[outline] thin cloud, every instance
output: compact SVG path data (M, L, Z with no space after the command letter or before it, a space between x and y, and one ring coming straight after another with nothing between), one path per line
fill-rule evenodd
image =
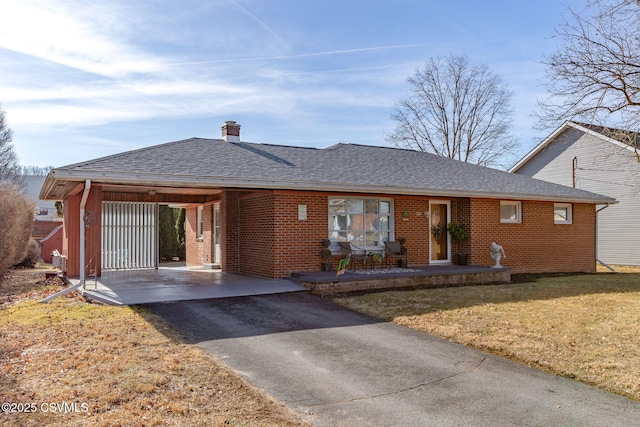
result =
M280 36L273 30L263 21L258 18L253 14L243 7L240 4L233 0L229 0L233 5L256 22L263 28L281 42L286 45L287 44L284 39Z
M196 61L173 63L166 65L190 65L213 64L221 63L242 62L278 60L292 59L336 55L341 55L355 53L359 53L375 51L397 49L406 49L426 46L423 44L406 44L404 45L396 45L369 47L318 52L298 54L270 56L256 57L238 58L202 61Z
M0 28L0 47L95 74L112 77L135 72L156 72L161 70L161 62L153 58L145 58L145 54L133 50L123 43L107 28L96 28L84 15L88 14L86 5L79 6L53 2L41 3L30 3L24 0L3 0L2 12L3 16Z

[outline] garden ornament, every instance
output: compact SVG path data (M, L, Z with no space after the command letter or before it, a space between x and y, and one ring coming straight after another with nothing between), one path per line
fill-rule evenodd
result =
M491 266L493 268L502 268L502 265L500 263L501 258L506 258L506 255L504 250L502 246L494 242L493 241L490 247L490 252L491 258L495 261L495 265Z

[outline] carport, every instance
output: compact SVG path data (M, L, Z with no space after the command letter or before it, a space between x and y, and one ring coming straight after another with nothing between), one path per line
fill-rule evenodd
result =
M104 271L101 277L87 280L84 286L77 288L83 295L92 300L111 305L126 305L233 297L239 296L262 295L309 290L288 279L271 279L223 272L219 270L196 269L185 267L161 267L156 269L145 269L110 271ZM81 282L77 279L72 279L71 284L76 285Z

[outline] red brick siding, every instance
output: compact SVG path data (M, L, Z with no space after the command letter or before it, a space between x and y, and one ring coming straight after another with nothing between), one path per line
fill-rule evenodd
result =
M230 272L239 272L240 265L239 250L242 243L239 238L239 191L223 190L221 197L221 241L220 243L222 256L221 265L223 271Z
M323 260L321 256L322 240L328 238L328 200L329 194L312 192L290 192L280 191L275 193L274 217L276 226L274 232L274 277L281 277L288 276L293 271L315 271L320 270ZM298 220L298 205L306 205L307 211L307 220ZM336 267L340 257L336 256L329 259Z
M274 196L272 192L259 192L241 196L238 201L239 213L238 233L239 237L239 257L240 261L238 271L245 274L274 277L274 251ZM276 218L275 226L280 226Z
M203 205L203 236L200 238L197 237L197 206L186 208L185 215L185 232L186 252L186 266L201 266L205 263L213 262L212 247L212 215L213 209L212 205Z
M394 198L394 205L395 239L402 237L406 237L407 258L408 265L427 265L429 262L429 219L425 213L429 211L429 199L424 197L417 197L402 196ZM403 219L403 212L408 212L408 218Z
M512 267L514 273L533 272L595 272L595 206L588 204L573 204L573 225L554 225L553 202L522 201L522 224L504 224L500 222L500 200L472 199L470 215L471 221L470 257L469 262L478 265L489 265L493 264L489 251L490 243L495 242L503 246L507 257L501 261L502 265Z
M455 221L457 222L468 231L470 231L470 225L471 205L469 199L453 199L451 205L451 217L450 222ZM455 263L455 254L460 253L465 254L469 254L471 249L470 242L468 239L467 241L462 243L452 242L452 249L451 253Z
M293 271L318 271L323 260L320 255L321 242L328 234L328 198L341 196L337 193L286 191L260 191L252 193L224 190L222 196L222 267L224 271L271 277L286 277ZM459 251L469 253L469 264L492 265L488 247L494 241L504 246L507 255L502 264L513 268L513 272L552 272L595 271L595 207L587 204L573 204L573 225L554 225L553 220L553 202L522 201L523 224L500 224L500 201L485 199L452 199L451 204L451 220L457 220L470 231L471 239L462 245ZM430 201L439 199L416 196L400 196L394 198L395 238L406 237L410 265L429 265L429 222L426 214ZM195 243L195 208L187 210L186 238L188 242L187 258L189 265L196 265L211 257L211 206L205 206L205 240ZM307 205L307 220L298 220L298 205ZM379 195L361 194L349 194L350 197L385 197ZM336 266L341 257L333 256L330 260ZM406 210L409 214L408 220L404 222L402 213ZM458 252L457 245L453 243L451 254Z

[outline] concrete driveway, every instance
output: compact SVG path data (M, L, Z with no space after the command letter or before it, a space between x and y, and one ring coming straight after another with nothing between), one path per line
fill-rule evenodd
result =
M347 310L310 294L299 292L284 294L153 304L146 306L250 381L286 404L314 426L637 426L640 419L640 403L567 379L552 375L490 355Z
M128 305L161 302L178 301L201 299L222 298L237 296L258 295L287 292L308 291L308 289L290 280L284 279L272 279L208 270L194 270L186 267L180 268L168 268L110 271L105 271L95 282L92 278L80 290L86 297L109 305ZM79 280L71 280L72 284L77 284Z

